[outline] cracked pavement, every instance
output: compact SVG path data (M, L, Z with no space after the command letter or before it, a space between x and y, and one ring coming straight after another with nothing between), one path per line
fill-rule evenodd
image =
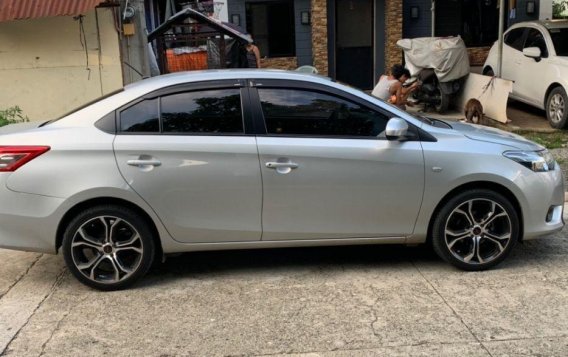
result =
M152 269L148 276L130 290L106 293L95 291L80 284L66 270L61 256L56 256L0 250L0 355L13 356L136 355L159 356L239 356L243 355L348 356L382 355L387 356L455 356L567 356L568 350L568 228L560 233L518 245L508 259L496 269L485 272L462 272L443 262L427 247L371 246L261 250L191 253L172 258Z

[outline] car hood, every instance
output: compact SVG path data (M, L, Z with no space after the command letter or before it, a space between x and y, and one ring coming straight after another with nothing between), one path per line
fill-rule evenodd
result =
M453 129L461 133L472 140L487 142L508 146L521 150L541 150L546 149L542 146L527 139L519 135L490 127L458 122L449 123Z

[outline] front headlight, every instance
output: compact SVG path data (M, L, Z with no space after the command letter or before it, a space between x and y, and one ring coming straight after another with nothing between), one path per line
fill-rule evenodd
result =
M550 153L546 149L541 151L507 151L503 153L504 156L512 160L517 162L526 167L536 172L545 172L554 170L556 163L554 159Z

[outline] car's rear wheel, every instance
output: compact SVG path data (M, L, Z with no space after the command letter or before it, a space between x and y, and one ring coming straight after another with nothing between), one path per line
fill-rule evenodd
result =
M432 234L432 241L435 252L442 258L455 266L465 270L474 271L488 269L500 263L510 252L518 240L520 230L517 212L507 198L493 191L482 189L475 189L462 192L449 200L441 209L434 222Z
M435 110L440 114L444 114L448 110L451 98L451 95L449 94L444 93L440 84L438 82L436 89L436 96L438 99L436 102L435 106Z
M566 91L561 87L555 87L549 94L547 98L546 104L546 108L547 118L550 124L553 128L562 129L567 127L568 121L568 97Z
M127 208L113 205L102 205L85 210L74 218L68 225L64 233L62 248L67 266L77 279L86 285L101 290L117 290L129 286L146 274L152 264L155 249L152 231L145 220L135 212Z

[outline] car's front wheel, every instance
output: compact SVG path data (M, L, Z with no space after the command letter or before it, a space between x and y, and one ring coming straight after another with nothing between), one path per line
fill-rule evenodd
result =
M152 231L145 220L135 212L127 208L113 205L101 205L84 211L76 216L68 225L64 233L62 246L64 258L69 269L77 279L86 285L101 290L115 290L124 288L132 284L146 274L153 262L155 249Z
M553 128L562 129L567 127L568 123L568 97L566 92L564 88L560 87L555 87L549 94L547 98L546 104L546 108L547 118L550 124Z
M435 252L442 258L455 266L465 270L474 271L487 269L496 265L506 258L518 240L519 236L519 219L516 211L507 198L493 191L484 189L475 189L462 192L449 200L441 209L434 222L432 234L432 241Z

